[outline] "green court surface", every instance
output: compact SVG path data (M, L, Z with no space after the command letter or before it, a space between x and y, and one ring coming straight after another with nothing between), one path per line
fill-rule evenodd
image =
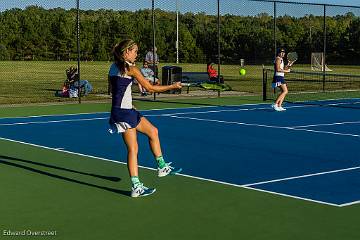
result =
M159 179L154 170L140 169L141 178L150 186L156 186L157 192L153 195L145 198L133 199L128 196L130 183L126 165L74 154L26 145L0 139L0 183L1 188L0 223L0 239L61 239L65 240L132 239L159 239L173 240L204 239L265 239L288 240L299 239L353 240L360 239L359 225L360 205L356 204L346 207L334 207L222 184L183 176L171 176ZM2 108L1 117L8 117L109 111L109 104L63 105ZM210 105L225 104L239 104L239 98L224 98L220 100L216 98L204 100L198 99L170 102L135 102L138 109L147 109L194 106L206 103ZM56 236L7 236L3 233L9 231L56 231ZM255 103L256 99L245 99L242 103ZM197 161L189 155L185 157L190 161Z

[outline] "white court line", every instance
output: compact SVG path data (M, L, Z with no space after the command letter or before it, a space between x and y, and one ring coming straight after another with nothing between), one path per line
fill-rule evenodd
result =
M0 126L9 126L18 125L37 124L55 123L68 122L88 121L97 120L102 120L110 118L108 117L103 117L99 118L93 118L73 119L67 119L59 120L39 121L22 122L8 123L0 123ZM143 115L147 117L160 116L170 116L170 117L174 115L189 114L206 113L210 113L226 111L241 111L239 110L219 110L217 111L196 112L178 113L161 114L157 114L151 115L153 114L145 115L147 114Z
M109 112L95 112L91 113L77 113L63 114L45 115L34 115L28 116L10 117L1 117L0 119L22 119L33 118L50 117L58 117L73 116L84 115L88 115L107 114L105 113L109 114Z
M229 122L218 120L202 119L183 117L178 117L173 115L195 114L200 113L226 112L237 111L244 111L259 110L270 109L267 107L262 108L251 108L232 110L227 109L215 111L190 112L180 113L165 114L153 115L144 115L147 116L168 116L176 118L180 118L200 120L205 121L211 121L244 125L253 126L274 128L278 128L296 130L300 130L304 131L305 129L295 129L296 127L300 127L302 126L290 127L272 126L270 125L254 124L234 122ZM357 201L339 205L295 196L264 190L250 187L257 183L241 185L235 184L209 179L194 176L183 174L177 174L182 176L216 183L238 187L249 189L257 191L264 192L296 199L298 199L318 203L332 206L341 207L347 206L359 203L360 201ZM44 146L28 143L0 137L0 139L4 140L23 144L55 151L67 153L96 159L126 165L126 164L122 162L104 158L63 150L62 148L52 148ZM25 124L48 123L66 122L77 121L83 121L99 120L108 119L108 117L103 118L74 119L65 120L51 121L32 122L28 122L8 124L0 124L0 125L21 125ZM16 118L46 117L61 116L81 115L90 114L103 114L109 112L100 112L96 113L85 113L75 114L53 115L32 116L28 117L13 117ZM190 109L188 108L168 108L166 109L158 109L144 110L141 112L148 111L157 111L173 109ZM330 132L318 131L310 130L305 130L307 131L315 132L336 134L341 135L349 135ZM312 106L293 106L287 108L311 107L315 107L311 105ZM202 106L200 107L190 107L193 108L218 107L222 106ZM156 171L156 169L143 166L138 167L151 170ZM246 104L242 105L231 105L233 106L256 105L264 105L262 104ZM288 178L290 179L300 178L308 175L303 175L305 176L292 177ZM279 179L277 180L265 181L267 182L281 181ZM316 175L327 174L325 173L313 174ZM340 170L329 171L331 172L342 171ZM359 136L357 135L350 135L351 136Z
M189 112L168 113L162 114L144 114L145 117L164 116L182 115L195 114L205 114L209 113L230 112L247 111L272 109L268 107L263 107L261 108L250 108L234 109L212 110L207 111ZM110 118L108 117L102 117L100 118L98 117L96 118L71 119L58 120L40 121L21 122L11 123L0 123L0 126L24 125L31 124L41 124L52 123L71 122L75 122L85 120L83 121L102 120ZM103 114L107 112L99 112L97 113L85 113L77 114L55 115L51 115L31 116L27 118L53 117L70 116L92 114ZM155 111L167 110L186 109L190 108L168 108L166 109L159 109L145 110L140 112ZM12 119L25 119L28 117L15 117ZM303 107L305 106L293 106L287 108L296 108ZM233 107L240 106L244 106L242 105L229 105ZM203 107L191 107L194 108L205 108ZM214 107L212 106L205 106L208 107ZM251 105L250 103L245 105ZM5 118L0 118L1 119L7 119Z
M44 149L51 150L59 152L71 154L80 156L85 157L87 157L100 160L107 161L119 164L126 165L126 163L114 160L98 157L90 155L73 152L65 150L62 148L54 148L41 145L20 141L11 139L0 137L0 140L23 144L23 145L27 145ZM147 167L139 165L140 169L141 168L152 170L158 170L156 169Z
M348 103L341 103L327 104L329 106L346 105L350 105L348 104L353 105L360 104L360 102L350 102Z
M262 110L268 110L272 111L272 109L269 104L269 107L250 108L231 109L215 110L206 111L192 112L182 112L176 113L158 114L150 114L145 116L152 116L150 117L159 116L168 116L181 115L200 114L214 113L229 112L251 111ZM288 109L293 108L302 108L315 107L313 106L290 106L286 108Z
M232 107L253 106L260 106L264 105L269 107L253 108L243 109L247 111L252 110L272 109L270 108L271 104L267 103L249 103L247 104L232 105L218 106L196 106L192 107L174 108L166 108L154 109L140 110L141 112L154 111L174 110L178 109L180 110L189 109L210 108ZM107 114L110 112L91 112L87 113L76 113L64 114L42 115L23 116L17 117L1 117L0 119L9 119L30 118L51 117L72 116L81 115L102 114ZM305 105L287 106L287 108L302 108L319 107L316 104L312 105ZM349 104L347 103L336 103L332 104L327 104L330 105L338 105ZM338 100L340 99L331 99L327 100L320 100L317 102L325 101ZM177 114L191 114L191 112L187 113L174 113ZM295 104L303 104L303 102L295 102ZM350 98L343 98L339 100L347 100ZM192 112L195 113L207 113L205 112ZM219 110L220 112L223 110ZM149 115L147 116L151 116L153 115ZM157 116L159 115L155 115L153 116ZM160 115L158 116L162 116L164 115ZM240 111L242 111L241 108Z
M87 115L91 115L110 114L110 112L95 112L91 113L76 113L66 114L44 115L23 116L17 117L0 117L0 120L5 119L23 119L32 118L53 117L63 117L70 116ZM220 108L225 106L194 106L196 107L178 108L166 108L158 109L138 110L141 112L157 111L176 110L198 109L201 108ZM223 110L221 110L217 111L191 112L182 113L160 114L147 114L143 116L166 116L176 114L182 114L203 113L216 112L220 112ZM249 106L264 105L263 103L261 104L252 104L232 105L228 105L225 107L237 107L251 105ZM0 126L17 125L26 124L26 122L20 123L22 122L18 123L8 124L0 124ZM38 123L49 123L61 122L62 120L57 121L56 120L52 121L44 121ZM76 121L79 119L69 119L63 121L72 121L72 120ZM267 108L256 108L253 110L260 109L269 109ZM93 118L94 120L98 120L103 118ZM91 118L88 118L84 120L91 120ZM39 122L27 122L30 123L37 123ZM105 116L104 119L106 119Z
M106 112L99 112L79 113L72 113L66 114L40 115L23 116L15 117L0 117L0 119L21 119L32 118L51 117L56 117L84 115L89 115L106 114L110 114L110 111ZM223 107L221 106L194 106L196 107L172 108L168 108L154 109L140 110L141 112L156 111L170 110L181 109L179 110L186 109L195 109L200 108L219 107ZM241 105L227 105L230 106L235 106L252 105L250 104L245 104ZM253 104L256 105L262 105L260 104Z
M59 120L43 121L39 121L35 122L35 121L30 122L26 122L8 123L0 124L0 126L7 126L20 125L37 124L57 123L66 122L71 122L88 121L101 120L108 119L108 117L105 117L101 118L97 118L79 119L69 119Z
M108 114L111 112L109 111L105 112L99 112L79 113L60 114L46 115L33 115L29 116L11 117L1 117L0 119L12 119L29 118L33 118L50 117L54 117L83 115L88 115L95 114L93 115L100 114ZM175 110L179 109L180 110L189 109L208 108L215 107L213 108L220 107L225 107L223 106L213 106L209 105L211 106L196 106L192 107L174 108L165 108L140 110L141 112L156 111L171 110ZM246 106L248 105L252 106L257 105L263 105L267 103L258 103L256 104L249 104L229 105L225 105L228 107Z
M341 205L332 203L316 200L313 199L300 197L292 195L282 193L271 191L260 189L249 187L244 186L243 188L260 192L263 192L272 194L277 195L294 199L306 201L315 203L320 204L332 206L337 207L344 207Z
M360 203L360 199L359 201L356 201L343 204L340 204L339 207L344 207L352 205L359 204Z
M354 100L360 100L360 98L335 98L331 99L317 100L309 101L311 100L307 101L302 101L294 102L300 104L304 104L314 102L323 102L325 103L331 101L349 101L350 99L350 102ZM349 102L345 103L345 102L340 103L338 102L339 103L334 103L331 105L338 105L349 104ZM315 93L319 93L317 92L312 92ZM337 92L339 91L335 91L333 92ZM299 94L301 94L300 92ZM356 101L355 103L357 103Z
M276 195L285 196L291 198L298 199L321 204L339 207L342 207L339 205L315 200L311 199L294 196L281 193L273 192L260 189L254 188L248 186L230 183L229 183L222 181L218 181L216 180L203 178L190 175L182 174L177 174L177 175L204 181L216 183L231 186L243 188L261 192L265 192L270 193ZM85 154L78 153L60 149L61 148L53 148L35 144L25 142L21 141L4 138L0 137L0 140L3 140L11 142L18 143L31 146L59 152L76 155L84 157L87 157L103 161L106 161L118 164L125 165L126 165L126 163L109 159L105 158L98 157ZM157 169L152 168L139 165L139 168L148 169L148 170L157 171Z
M298 128L288 127L288 129L296 131L301 131L317 133L328 134L332 135L347 136L351 137L360 138L360 135L358 134L339 133L338 132L326 131L315 130L307 129Z
M357 201L340 205L321 201L316 200L308 198L304 198L296 196L265 190L254 188L248 185L249 184L242 185L230 183L227 182L210 179L199 177L194 176L180 173L181 174L177 174L177 175L194 179L210 182L226 185L231 186L247 189L248 189L260 192L264 192L276 195L288 197L290 198L302 200L316 203L326 205L338 207L343 207L359 203L360 201ZM106 161L118 164L126 165L126 163L105 158L98 157L90 155L73 152L61 149L62 148L53 148L35 144L4 138L0 137L0 140L10 141L11 142L18 143L31 146L45 149L49 150L53 150L59 152L71 154L80 156L85 157L87 157L103 161ZM139 168L148 169L148 170L157 171L157 169L143 166L139 165Z
M169 117L174 118L183 119L194 120L201 121L214 122L218 123L233 124L239 125L252 126L260 127L271 128L287 129L289 127L276 126L260 124L248 123L243 122L227 121L222 120L208 119L199 118L189 117L183 117L170 115Z
M303 128L310 127L327 126L339 125L352 124L356 124L360 123L360 121L348 121L346 122L342 122L330 123L318 124L306 125L294 126L291 127L295 128Z
M354 134L341 133L328 131L323 131L307 129L297 128L292 127L276 126L260 124L256 124L240 122L228 121L210 119L206 119L189 117L183 117L170 115L169 117L181 119L185 119L201 121L213 122L229 124L234 124L238 125L251 126L269 128L280 129L284 129L297 131L301 131L317 133L328 134L333 135L348 136L353 137L360 138L360 135Z
M328 171L316 173L303 175L290 177L277 179L265 181L252 183L243 185L241 186L247 187L272 183L286 181L296 179L306 178L310 177L323 175L328 174L337 173L341 172L350 171L358 169L360 169L360 166L355 166L357 167L353 167Z
M266 105L266 107L247 108L233 109L212 110L206 111L184 112L173 113L157 114L143 114L147 117L166 116L170 117L177 115L204 114L212 113L231 112L247 111L266 110L271 110L270 104L259 103L261 104L244 104L238 105L216 106L202 106L186 108L171 108L157 109L141 110L141 112L155 111L178 110L176 109L183 110L189 109L210 108L232 107L253 106L257 106ZM107 116L102 118L96 118L74 119L58 120L42 121L34 122L36 121L29 122L7 123L0 124L0 126L22 125L31 124L43 124L50 123L71 122L82 121L101 120L109 118ZM96 112L92 113L67 114L59 115L43 115L23 117L10 117L0 118L1 119L22 119L31 118L52 117L73 116L82 115L86 115L109 114L109 112ZM294 108L303 108L316 107L312 105L302 105L300 106L288 106L289 109ZM305 126L295 126L294 128L299 128ZM266 127L266 125L259 125L258 126ZM288 127L283 127L279 126L278 128L286 128ZM253 124L243 124L246 125L251 125ZM255 124L252 126L257 126ZM312 124L308 126L313 126ZM275 125L271 127L276 127Z
M222 110L210 111L200 112L178 113L167 114L153 115L143 115L146 116L163 116L182 119L186 119L202 121L214 122L230 124L235 124L240 125L260 127L270 128L283 129L298 131L304 131L308 132L328 134L335 135L355 137L360 138L360 135L356 134L341 133L328 131L324 131L300 128L301 126L290 127L276 126L271 125L257 124L238 122L227 121L207 119L188 117L181 117L176 115L184 114L205 113L219 112L226 111L233 111L252 110L256 109L238 109L236 110ZM45 124L50 123L73 122L85 121L104 120L109 118L107 117L103 117L101 118L96 118L74 119L55 120L47 121L39 121L10 123L6 123L0 124L0 126L26 125L31 124ZM293 106L296 107L302 107L300 106ZM265 109L263 108L257 108L260 109Z

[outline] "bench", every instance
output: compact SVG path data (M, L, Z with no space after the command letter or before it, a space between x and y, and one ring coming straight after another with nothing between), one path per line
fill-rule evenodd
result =
M182 72L182 79L181 81L183 85L187 86L187 93L189 93L189 87L192 86L200 86L201 84L209 81L209 76L207 72Z

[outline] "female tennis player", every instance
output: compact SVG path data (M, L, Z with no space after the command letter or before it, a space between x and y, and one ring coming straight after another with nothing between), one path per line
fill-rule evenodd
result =
M137 43L130 39L126 39L115 45L113 49L114 61L109 70L109 76L112 92L112 103L111 114L109 122L111 127L109 131L112 133L116 132L121 133L128 152L127 159L127 165L132 184L131 197L137 197L146 196L155 192L156 188L148 188L140 181L138 173L138 151L137 132L145 134L149 139L149 143L153 154L158 164L158 176L163 177L171 173L176 173L181 171L181 169L177 169L165 162L162 153L158 133L158 129L153 125L133 107L132 103L131 86L134 78L149 92L161 92L169 90L180 89L182 85L178 82L171 85L151 85L143 76L140 71L135 65L138 49Z
M292 65L292 62L288 62L288 63L285 67L284 64L285 49L280 47L277 51L277 55L274 62L274 75L272 83L272 88L275 88L274 89L278 87L281 91L275 102L272 106L275 111L285 111L286 109L282 107L283 102L288 92L287 84L286 83L284 77L285 73L291 72L289 67Z

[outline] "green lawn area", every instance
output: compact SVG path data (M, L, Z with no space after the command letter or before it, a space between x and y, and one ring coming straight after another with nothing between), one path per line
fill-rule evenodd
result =
M55 92L61 89L66 77L65 73L65 69L71 66L77 66L76 62L50 61L1 61L0 68L2 75L0 82L0 104L29 103L64 102L75 102L78 100L65 98L55 97ZM108 87L107 76L108 70L111 62L81 62L81 79L89 80L95 90L88 96L83 98L84 101L93 100L98 100L107 99L107 91ZM233 90L237 91L260 94L261 90L261 66L249 66L247 75L243 76L238 75L239 67L232 65L222 67L222 73L228 81L226 82L232 86ZM194 71L192 72L206 71L206 64L180 64L184 71ZM161 67L167 65L175 65L168 63L162 63L159 68L160 69L159 76L162 75Z
M66 77L65 73L65 69L71 66L77 66L77 62L53 61L0 61L0 69L1 73L0 84L0 105L9 104L48 103L77 102L77 99L55 97L55 92L61 89ZM227 84L231 86L233 90L243 94L255 94L260 95L262 91L262 65L250 65L246 66L247 74L242 77L239 73L240 66L236 65L221 65L221 72ZM108 99L107 92L107 74L111 62L81 62L81 79L88 79L95 89L90 95L83 98L83 101L92 101ZM206 64L178 64L185 72L206 72ZM358 73L358 67L356 66L329 66L337 73ZM309 71L309 65L295 65L294 70L303 71ZM172 63L163 63L159 67L160 71L159 75L161 76L161 70L162 66L171 65L176 65Z

